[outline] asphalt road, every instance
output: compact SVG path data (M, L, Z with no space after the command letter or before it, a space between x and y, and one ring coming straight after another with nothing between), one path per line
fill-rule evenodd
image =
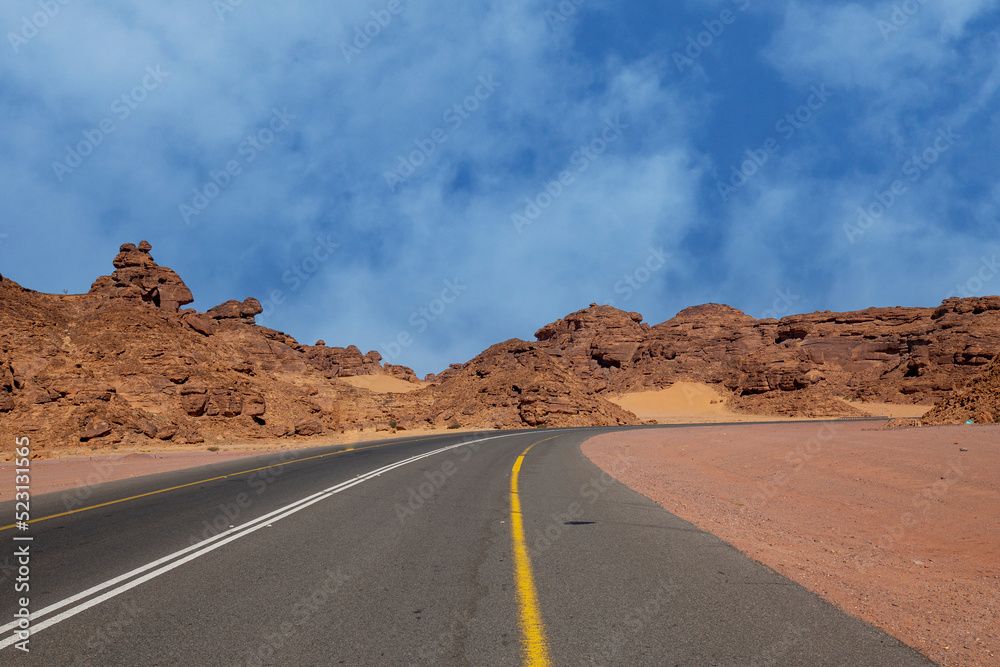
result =
M554 429L526 432L447 435L359 445L352 452L329 448L240 460L96 486L84 506L108 505L49 519L67 509L62 492L32 498L30 530L0 530L0 563L29 543L32 628L28 654L11 645L18 596L12 570L0 574L0 665L516 665L549 659L553 665L928 665L932 662L886 634L844 614L812 594L603 474L579 452L582 441L607 429ZM14 503L0 504L0 527L13 522ZM521 454L534 443L521 462L512 494L512 471ZM512 516L512 500L520 503L521 515ZM518 562L518 544L525 546L526 558ZM536 624L526 613L535 604Z

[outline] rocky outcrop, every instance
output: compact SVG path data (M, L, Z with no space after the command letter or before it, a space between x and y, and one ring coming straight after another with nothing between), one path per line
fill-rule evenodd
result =
M651 327L642 324L638 314L596 305L546 326L535 333L540 345L554 356L563 359L593 391L619 393L665 387L679 380L709 383L731 396L730 407L769 414L829 416L854 412L836 397L903 403L931 404L977 373L1000 349L1000 297L969 299L948 299L939 308L875 308L845 313L826 312L792 316L777 320L757 320L729 306L710 304L688 308L670 320Z
M229 300L208 310L205 314L208 318L215 320L238 320L244 323L251 324L255 324L255 316L263 312L263 309L258 300L252 297L248 297L242 302L235 300Z
M413 370L407 367L381 363L383 357L376 351L372 350L365 354L361 353L360 349L353 345L346 347L328 347L320 340L315 346L304 346L305 355L311 364L328 378L344 378L369 375L384 375L416 383L420 383Z
M605 400L574 375L567 364L551 354L539 344L513 339L492 347L457 369L436 388L422 391L432 391L434 397L432 422L500 428L634 424L641 423L634 415Z
M464 364L458 363L451 363L448 368L437 374L431 373L426 374L423 381L430 383L440 383L445 381L450 378L455 377L464 366Z
M1000 422L1000 355L997 355L984 370L965 385L956 389L932 410L923 416L921 422L928 424L951 423L963 423L970 421L977 423L993 423Z
M421 382L414 371L408 367L400 365L395 365L386 363L383 367L383 370L386 375L415 384L420 384Z
M113 259L113 264L116 269L110 276L101 276L90 288L90 294L102 295L115 299L137 300L149 303L168 312L177 312L180 306L193 302L193 295L180 277L172 269L158 266L150 254L151 246L147 241L143 241L137 246L128 242L121 246L119 254Z
M680 380L708 383L726 396L731 409L762 414L829 416L857 413L841 397L872 401L927 403L945 399L931 419L996 419L994 383L1000 342L1000 297L946 300L938 308L874 308L848 313L821 312L759 321L731 307L712 303L687 309L668 321L650 327L640 315L597 304L538 329L536 343L513 339L490 348L472 360L427 377L432 382L409 393L377 394L341 381L354 376L382 375L420 384L411 368L384 363L377 352L362 353L358 347L306 346L280 331L254 324L262 306L256 299L230 300L204 313L179 307L192 301L191 292L174 272L153 262L148 243L122 245L111 275L100 278L86 295L38 294L0 276L0 438L35 436L39 448L74 445L97 448L124 442L196 443L219 438L266 438L337 433L349 429L381 430L461 426L504 428L632 424L638 419L607 400L613 394L666 387ZM968 384L988 366L984 379Z
M14 407L13 393L14 391L14 382L13 371L9 362L7 351L0 347L0 413L10 412Z
M227 302L206 315L190 309L178 313L178 305L190 301L190 293L176 275L151 260L148 244L125 245L115 260L115 273L99 280L88 294L63 296L31 292L6 279L0 283L0 437L34 436L39 449L84 445L95 448L146 441L197 443L206 439L274 437L294 434L300 422L316 423L322 433L373 427L384 420L392 406L389 400L324 377L306 358L303 346L284 333L252 324L261 306L255 299Z

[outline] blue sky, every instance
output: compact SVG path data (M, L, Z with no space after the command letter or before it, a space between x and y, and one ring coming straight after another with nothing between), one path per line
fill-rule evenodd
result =
M867 3L731 0L664 3L593 0L419 3L412 0L270 3L228 0L160 4L121 0L9 0L0 9L0 197L0 273L36 290L85 292L98 275L109 273L118 244L148 239L158 262L179 271L202 311L230 298L258 297L268 310L259 321L308 343L354 344L426 374L468 359L489 345L514 336L528 339L544 324L598 301L641 312L651 324L666 320L685 307L710 301L730 304L756 317L873 306L935 305L946 297L1000 293L1000 103L1000 3L993 1Z

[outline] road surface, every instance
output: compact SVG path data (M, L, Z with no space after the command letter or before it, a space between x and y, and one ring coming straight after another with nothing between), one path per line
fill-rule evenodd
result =
M99 485L81 506L60 492L32 498L29 530L0 530L0 562L13 563L15 550L29 544L31 632L26 652L17 649L15 570L2 571L0 665L592 665L928 665L933 663L888 635L841 612L814 595L615 481L581 455L580 443L605 429L553 429L436 436L274 454ZM0 527L14 522L14 503L0 504Z

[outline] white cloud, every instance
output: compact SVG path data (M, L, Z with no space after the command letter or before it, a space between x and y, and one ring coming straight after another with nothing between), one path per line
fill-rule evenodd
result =
M996 96L997 57L968 56L969 32L994 2L964 2L951 9L929 3L899 32L884 40L876 21L892 8L795 2L753 20L780 19L764 57L795 95L825 81L838 95L809 131L800 134L730 205L720 206L706 174L745 147L697 148L696 139L722 102L748 87L755 103L754 86L717 72L703 84L677 76L668 56L686 27L701 23L703 7L681 22L678 34L658 40L667 50L624 62L611 47L601 57L579 53L573 24L552 30L543 13L555 3L527 1L432 5L412 2L348 62L341 49L381 6L358 0L335 5L243 3L222 22L207 1L185 9L120 0L105 4L71 3L19 53L0 53L0 190L11 213L0 229L9 236L0 247L3 273L39 290L86 289L98 273L106 273L119 243L149 238L157 260L180 271L203 309L225 300L284 288L287 301L268 323L310 341L376 347L409 326L408 318L454 276L469 280L469 289L398 361L435 371L510 335L527 336L552 319L613 294L616 280L643 261L649 247L664 248L674 262L626 304L657 321L698 300L728 300L760 312L789 281L827 281L810 287L819 306L827 294L884 295L887 285L865 278L877 255L906 244L908 259L930 257L952 200L965 201L957 167L944 162L860 249L847 247L841 225L939 126L963 117L986 145L997 136L980 118ZM54 177L51 164L110 112L111 101L140 83L146 67L159 64L170 74L62 184ZM521 235L509 218L571 163L571 156L619 114L630 127ZM443 112L466 99L490 74L501 84L393 194L383 175L445 122ZM235 156L243 170L189 227L177 209ZM311 251L320 233L343 245L300 289L290 290L281 275ZM297 116L252 163L237 152L246 135L265 127L275 106ZM992 209L971 201L981 227L950 236L954 245L976 245ZM607 39L629 40L626 12L606 12ZM14 26L36 3L15 1L0 8L0 25ZM969 151L963 168L996 169ZM727 48L736 49L743 32L726 33Z

